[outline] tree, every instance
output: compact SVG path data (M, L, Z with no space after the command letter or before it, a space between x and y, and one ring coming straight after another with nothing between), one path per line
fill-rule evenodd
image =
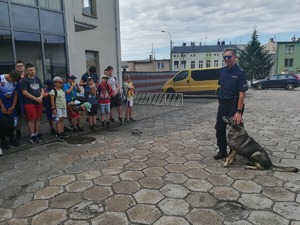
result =
M266 49L262 46L258 40L257 30L254 28L251 41L246 45L245 49L241 51L237 60L239 65L244 69L246 73L248 78L251 82L256 79L261 78L259 79L264 78L270 75L271 70L274 63L271 56Z

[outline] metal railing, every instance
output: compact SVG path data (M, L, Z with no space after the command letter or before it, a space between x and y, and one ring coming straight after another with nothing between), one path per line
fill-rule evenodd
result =
M177 106L182 106L183 104L183 94L181 93L137 93L135 94L134 103L137 104L158 105Z

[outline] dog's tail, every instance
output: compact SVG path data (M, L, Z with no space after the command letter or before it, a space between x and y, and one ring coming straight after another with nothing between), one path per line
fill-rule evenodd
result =
M271 170L275 171L286 172L292 172L296 173L300 170L298 168L294 167L290 167L276 166L272 164Z

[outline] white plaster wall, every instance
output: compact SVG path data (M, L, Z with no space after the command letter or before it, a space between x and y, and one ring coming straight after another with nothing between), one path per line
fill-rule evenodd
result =
M119 10L119 0L96 0L97 19L82 15L82 1L64 0L66 19L67 42L68 44L67 51L70 69L70 73L76 74L79 77L86 72L86 66L85 51L87 50L99 52L99 59L100 71L97 71L98 75L102 75L105 68L110 65L114 67L115 70L114 75L119 77L121 83L121 54L120 33ZM86 22L86 23L96 25L97 28L90 30L78 32L75 32L74 18L79 21Z

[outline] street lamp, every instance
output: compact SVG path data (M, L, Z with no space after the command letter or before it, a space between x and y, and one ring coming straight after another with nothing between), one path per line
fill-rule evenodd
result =
M172 37L170 33L171 32L166 31L162 31L160 32L167 33L168 33L170 38L170 72L172 69Z

